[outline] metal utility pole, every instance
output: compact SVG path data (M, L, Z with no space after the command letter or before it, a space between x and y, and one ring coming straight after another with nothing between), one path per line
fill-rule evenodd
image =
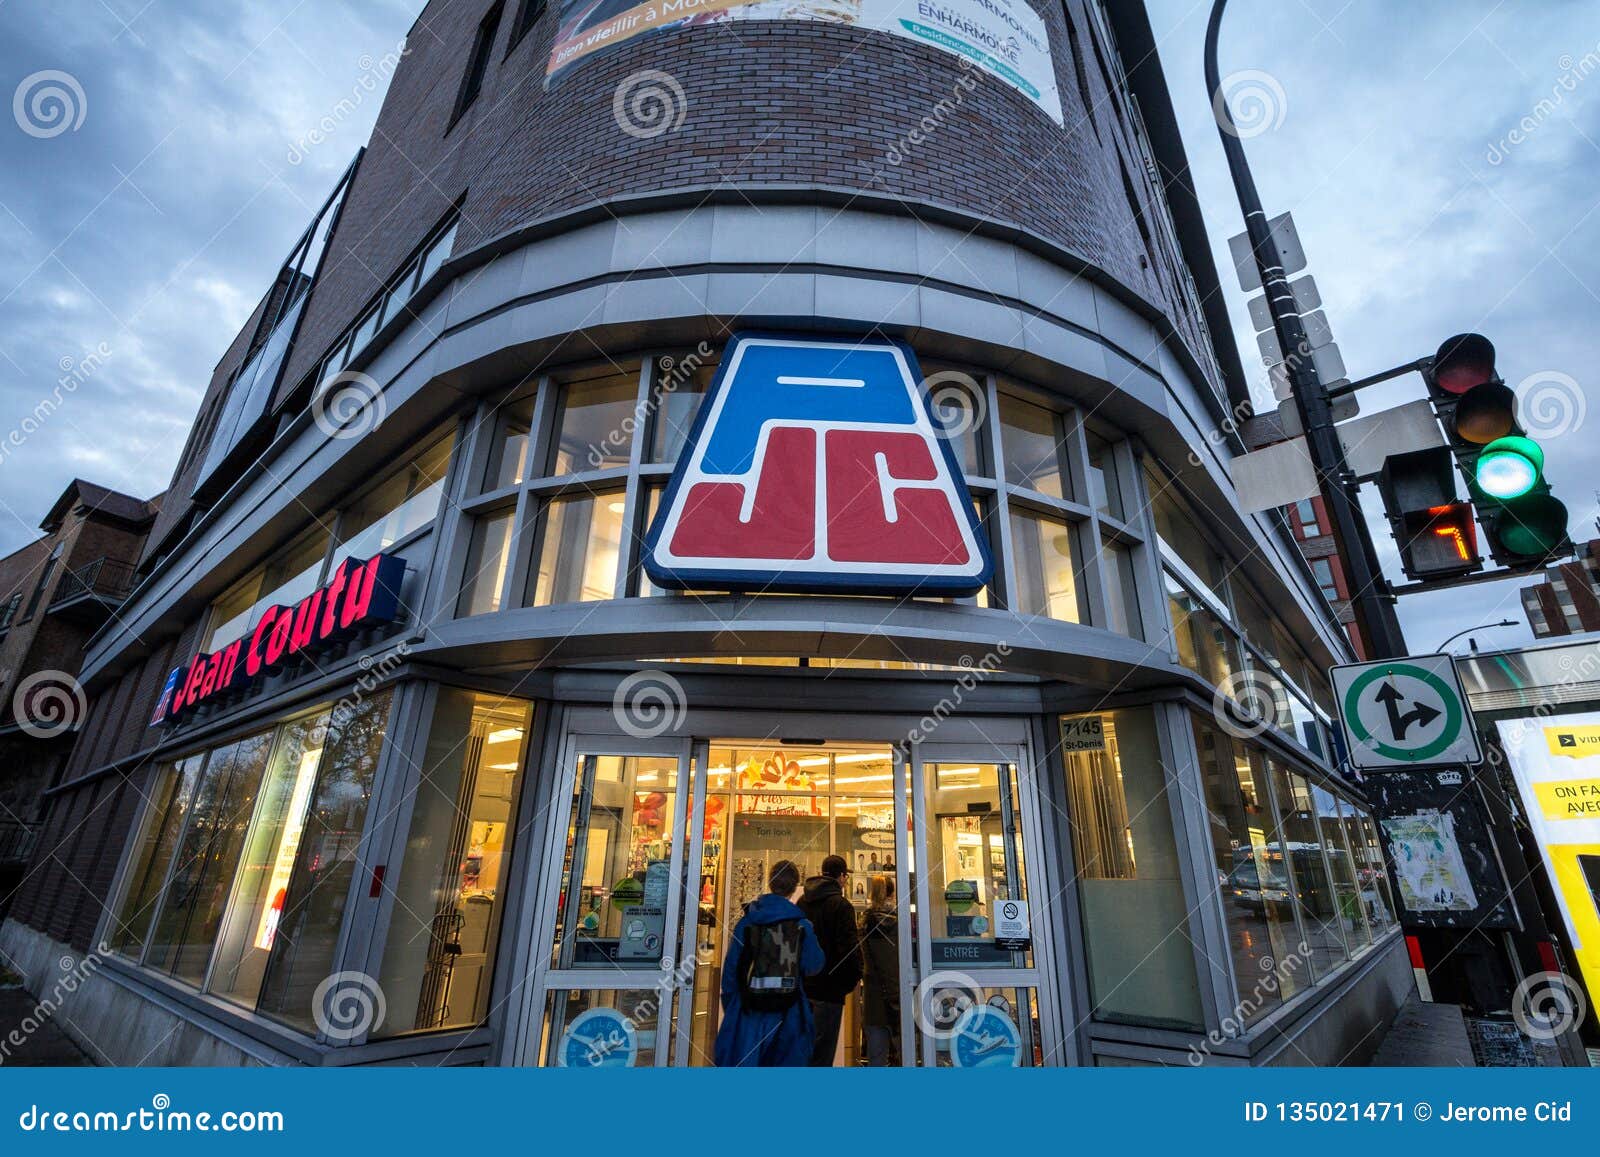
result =
M1377 659L1405 655L1405 645L1387 586L1359 503L1357 483L1349 467L1335 427L1330 397L1312 362L1310 345L1232 117L1221 88L1217 54L1220 23L1227 0L1215 0L1209 19L1205 45L1205 72L1208 92L1260 276L1314 468L1332 518L1335 541L1351 575L1356 613Z

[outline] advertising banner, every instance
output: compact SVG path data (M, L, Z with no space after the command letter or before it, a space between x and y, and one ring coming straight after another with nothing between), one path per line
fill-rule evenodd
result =
M581 60L645 34L664 30L738 21L803 20L850 26L885 33L929 45L960 57L1024 94L1061 126L1065 122L1044 22L1024 0L564 0L546 76L552 77Z
M1508 759L1527 818L1535 836L1573 943L1585 983L1591 994L1600 993L1600 712L1557 717L1518 719L1498 722L1501 745Z

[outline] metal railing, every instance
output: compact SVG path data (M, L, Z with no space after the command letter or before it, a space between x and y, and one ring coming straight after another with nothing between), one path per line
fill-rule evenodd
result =
M63 574L51 599L52 606L85 596L92 596L120 603L132 590L135 584L135 564L123 560L102 556L81 567Z
M37 833L36 827L11 820L0 821L0 863L13 862L26 862L31 855Z

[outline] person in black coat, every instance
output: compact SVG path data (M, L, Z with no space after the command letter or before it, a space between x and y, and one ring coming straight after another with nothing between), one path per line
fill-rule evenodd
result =
M870 879L870 906L864 917L861 939L865 978L862 1009L869 1065L881 1068L890 1064L901 1023L900 963L894 877L879 873Z
M850 872L843 856L831 855L822 860L821 875L809 879L798 906L811 922L824 951L825 963L822 971L805 979L805 992L811 1004L816 1024L815 1045L811 1061L812 1067L831 1067L836 1050L845 1003L861 981L862 963L855 910L843 891Z

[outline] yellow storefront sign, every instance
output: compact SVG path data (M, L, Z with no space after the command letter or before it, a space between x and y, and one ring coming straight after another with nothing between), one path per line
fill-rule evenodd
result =
M1565 725L1561 726L1546 726L1543 731L1550 754L1571 758L1582 758L1590 756L1600 756L1600 725Z
M1600 819L1600 775L1582 779L1535 782L1533 786L1546 819L1555 820Z

